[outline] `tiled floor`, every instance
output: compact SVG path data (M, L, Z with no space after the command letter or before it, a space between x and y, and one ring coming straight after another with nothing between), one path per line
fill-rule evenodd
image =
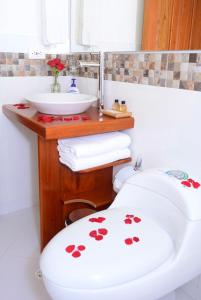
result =
M39 249L39 219L38 208L35 207L0 217L0 300L50 300L43 286L42 280L38 279L35 273L36 273L39 267L38 263L40 254ZM177 292L176 300L193 300L180 289Z

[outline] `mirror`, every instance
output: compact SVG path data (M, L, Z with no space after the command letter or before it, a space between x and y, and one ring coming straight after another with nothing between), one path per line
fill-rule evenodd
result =
M196 50L201 49L201 33L200 29L201 21L201 0L106 0L71 0L71 52L85 52L110 51L156 51L179 50Z

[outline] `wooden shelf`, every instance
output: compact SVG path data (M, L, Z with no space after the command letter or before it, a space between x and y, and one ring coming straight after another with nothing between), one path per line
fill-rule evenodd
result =
M128 158L119 160L106 164L92 168L87 169L76 172L79 173L86 173L95 171L107 168L112 166L116 166L122 164L131 162L132 159L130 157Z
M96 108L92 108L88 110L88 111L78 116L86 116L90 119L85 121L80 118L80 120L64 121L54 121L50 123L45 123L39 120L39 114L34 108L22 109L18 109L13 105L3 105L3 111L6 116L13 121L19 122L47 140L51 140L63 138L83 136L90 135L107 132L122 130L134 127L134 119L131 117L119 119L115 119L107 116L103 116L102 121L99 121L99 116L98 112Z

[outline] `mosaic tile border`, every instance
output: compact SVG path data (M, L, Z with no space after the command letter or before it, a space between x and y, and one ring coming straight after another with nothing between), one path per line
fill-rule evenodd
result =
M140 53L121 54L111 53L106 53L105 58L105 79L108 80L132 83L158 86L163 87L175 88L201 91L201 53L145 53ZM25 76L53 76L48 65L47 66L47 61L55 57L59 57L65 65L66 67L60 74L64 76L71 75L90 78L98 78L98 67L79 67L79 60L90 61L98 61L98 54L92 53L68 55L53 55L47 54L45 59L34 60L28 58L28 54L24 53L6 53L0 52L0 77Z

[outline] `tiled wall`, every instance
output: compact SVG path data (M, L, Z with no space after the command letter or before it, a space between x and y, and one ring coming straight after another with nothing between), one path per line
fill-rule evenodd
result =
M136 53L124 54L106 53L105 58L105 79L109 80L133 83L138 84L143 84L159 86L201 91L201 53ZM28 59L28 54L20 53L0 53L0 76L51 76L51 72L47 64L48 60L54 57L53 55L46 55L46 59L40 60L36 60ZM59 55L59 56L66 66L65 70L61 72L61 75L72 75L93 78L98 78L98 68L88 67L79 68L78 60L98 61L98 54L77 54L75 55Z

